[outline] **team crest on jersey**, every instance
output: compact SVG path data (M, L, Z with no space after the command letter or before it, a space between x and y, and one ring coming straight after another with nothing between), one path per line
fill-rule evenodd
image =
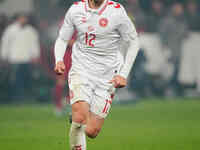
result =
M102 27L106 27L108 24L108 19L106 18L101 18L99 21L99 25Z

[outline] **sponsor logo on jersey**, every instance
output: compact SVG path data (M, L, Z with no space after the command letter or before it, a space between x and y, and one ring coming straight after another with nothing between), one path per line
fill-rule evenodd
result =
M99 21L99 25L102 27L106 27L108 24L108 19L106 18L101 18Z
M94 27L92 26L88 26L88 31L91 31L89 32L94 31Z

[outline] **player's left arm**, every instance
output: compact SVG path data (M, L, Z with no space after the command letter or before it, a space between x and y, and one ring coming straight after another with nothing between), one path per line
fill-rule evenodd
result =
M119 75L116 75L111 81L115 86L117 88L125 87L127 83L127 79L133 65L139 50L139 42L138 35L136 31L135 27L131 20L128 16L124 8L120 8L120 21L118 25L118 31L121 37L121 38L126 46L125 52L126 50L125 60L122 68L119 73Z

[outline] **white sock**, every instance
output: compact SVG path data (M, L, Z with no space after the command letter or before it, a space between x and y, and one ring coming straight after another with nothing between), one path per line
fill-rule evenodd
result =
M85 129L85 125L80 124L75 122L72 122L70 132L70 149L73 150L86 150L86 140Z

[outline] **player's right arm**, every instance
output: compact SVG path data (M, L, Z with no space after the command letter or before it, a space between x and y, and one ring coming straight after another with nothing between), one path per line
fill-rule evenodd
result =
M74 26L72 18L72 15L73 5L68 11L66 14L63 24L59 32L58 38L57 39L55 43L54 53L55 55L55 60L56 64L54 69L56 73L60 75L64 74L65 69L64 60L63 60L67 46L74 32Z

